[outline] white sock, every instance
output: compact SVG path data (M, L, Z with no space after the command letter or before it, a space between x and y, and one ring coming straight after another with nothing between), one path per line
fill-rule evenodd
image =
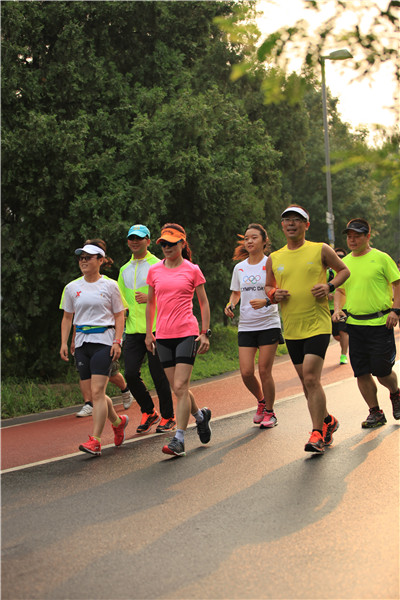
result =
M174 437L178 439L179 441L184 442L184 430L180 429L177 429Z

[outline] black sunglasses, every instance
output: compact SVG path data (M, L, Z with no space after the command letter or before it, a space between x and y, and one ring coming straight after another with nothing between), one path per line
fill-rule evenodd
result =
M134 235L132 235L128 237L128 240L133 241L142 241L144 239L148 239L148 236L142 237Z
M161 242L160 240L160 246L164 248L166 247L170 248L175 246L180 242L176 242L174 243L162 240Z
M97 257L98 259L99 255L82 255L82 254L78 256L78 260L81 261L90 261L92 258Z

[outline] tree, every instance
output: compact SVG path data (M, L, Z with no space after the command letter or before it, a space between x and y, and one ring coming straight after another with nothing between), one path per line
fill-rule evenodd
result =
M64 284L79 274L73 252L88 237L102 237L107 241L109 252L116 262L112 277L128 256L123 241L132 222L146 222L155 236L164 221L179 221L187 228L195 256L207 276L209 297L215 309L223 304L230 275L230 256L237 235L249 220L265 220L269 198L279 196L280 177L276 166L279 155L272 146L263 121L251 122L233 85L229 81L230 64L241 58L223 39L212 17L231 11L232 3L94 2L3 3L3 203L3 281L4 306L2 323L4 368L8 371L42 376L51 374L62 368L58 359L59 333L59 300Z
M308 23L303 19L288 27L283 27L262 40L247 6L238 4L232 14L216 17L215 21L226 34L228 39L242 50L243 60L233 65L231 77L235 81L246 75L259 69L260 65L268 65L267 76L263 82L264 102L278 104L283 101L292 104L303 100L307 87L294 80L294 85L287 85L290 78L290 63L293 56L303 60L303 72L307 78L319 72L320 57L334 48L347 46L356 58L353 62L355 78L364 78L375 72L384 63L391 64L395 81L400 82L400 64L398 60L398 39L400 8L400 0L388 0L384 9L379 2L352 0L348 1L336 0L303 0L303 5L312 13L329 11L329 16L325 17L316 31L309 32ZM362 155L373 177L379 178L385 170L390 209L393 215L400 215L400 182L397 175L400 170L399 153L390 151L391 145L383 144L378 154L373 148L368 152L365 143ZM398 141L399 131L398 108L395 104L392 108L397 116L397 125L390 135ZM352 16L351 21L342 18Z

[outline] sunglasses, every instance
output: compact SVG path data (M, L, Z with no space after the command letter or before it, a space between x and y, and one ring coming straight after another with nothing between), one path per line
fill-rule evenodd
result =
M147 236L143 237L138 236L134 235L132 235L128 237L129 242L130 241L143 241L144 239L148 239L148 237Z
M81 261L89 261L93 258L98 257L98 255L79 255L78 260Z
M160 242L160 246L164 248L170 248L175 246L180 242L171 243L173 242L163 241L165 240L161 241Z

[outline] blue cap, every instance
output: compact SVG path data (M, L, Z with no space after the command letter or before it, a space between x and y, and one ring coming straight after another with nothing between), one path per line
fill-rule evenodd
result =
M139 237L144 238L146 237L150 238L150 233L149 229L145 226L141 224L138 224L131 226L128 232L127 238L132 235L135 235Z

